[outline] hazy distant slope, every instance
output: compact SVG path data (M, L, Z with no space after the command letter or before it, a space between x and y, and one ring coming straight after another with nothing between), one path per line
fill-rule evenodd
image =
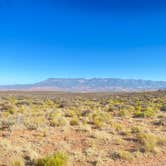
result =
M90 79L80 78L75 78L71 79L65 78L50 78L48 79L34 84L24 85L16 85L4 86L0 86L0 90L47 90L66 91L83 91L87 92L92 91L132 91L145 90L149 90L166 89L166 82L162 81L152 81L144 80L124 79L104 78L94 78Z

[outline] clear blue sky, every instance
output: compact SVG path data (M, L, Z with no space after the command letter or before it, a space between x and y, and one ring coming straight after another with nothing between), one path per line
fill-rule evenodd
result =
M0 0L0 84L30 83L42 80L51 77L104 77L127 78L137 78L157 80L166 80L166 4L165 0L79 0L21 0Z

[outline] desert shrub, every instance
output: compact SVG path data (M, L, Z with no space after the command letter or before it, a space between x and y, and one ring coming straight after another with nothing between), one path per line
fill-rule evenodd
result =
M39 123L30 122L32 121L28 121L24 123L25 127L29 130L35 130L39 127L38 124Z
M116 136L113 140L113 143L116 145L121 145L122 144L124 140L121 138L117 136L117 138Z
M138 111L134 113L134 117L138 117L142 118L147 117L154 117L156 115L157 111L156 109L150 108L149 107L142 110L143 111Z
M144 111L144 117L154 117L156 115L157 111L155 108L147 107Z
M144 113L140 111L136 111L134 114L134 117L137 118L144 118Z
M133 157L131 153L127 151L123 150L119 150L119 151L112 153L112 155L111 156L113 160L121 159L124 160L133 160Z
M66 154L62 153L58 152L60 153L57 153L53 155L44 157L45 158L38 159L34 161L34 165L37 166L65 166L67 165L68 157Z
M74 109L69 109L65 112L65 116L68 117L74 117L76 114Z
M139 132L136 137L137 137L137 139L140 144L140 151L143 152L155 152L156 144L157 146L157 141L156 137L152 134L151 133L147 133Z
M84 116L88 116L91 112L90 110L84 110L81 112L81 116L86 117Z
M79 123L78 117L76 116L74 116L70 121L70 125L75 126L73 125L78 125Z
M131 128L131 132L134 133L139 133L143 130L138 126L135 126Z
M15 112L15 110L13 109L11 109L7 111L11 114L14 114Z
M11 97L8 97L8 101L13 105L17 103L17 99L13 96L9 96Z
M1 106L1 110L3 111L7 111L11 109L13 109L14 106L8 103L3 103Z
M142 106L141 108L140 104L138 104L135 106L135 110L139 112L140 110L141 112Z
M58 104L58 108L66 108L70 106L70 101L60 101Z
M121 117L128 117L130 114L128 110L123 109L119 111L118 115Z
M0 121L0 130L9 129L15 124L14 120L8 118L8 119Z
M25 165L24 160L22 157L13 156L15 157L11 157L8 163L10 166L24 166Z
M110 125L112 128L113 129L118 132L120 132L118 133L122 132L125 128L123 124L112 121L110 121Z
M97 112L93 114L92 117L92 122L95 126L99 128L103 127L104 124L109 122L111 118L109 113L99 112Z
M35 130L39 128L39 127L44 125L45 121L44 117L41 116L37 117L33 116L35 117L29 117L29 118L25 120L24 125L25 125L27 129L31 130Z
M131 133L130 129L124 127L124 128L121 129L121 131L119 131L119 134L124 136L128 136L132 134Z
M63 118L62 115L60 113L56 112L53 112L49 114L49 119L48 117L50 125L51 126L53 127L58 126L64 126L66 123L64 116Z
M119 108L117 106L111 105L110 107L109 105L108 112L119 111Z
M166 138L164 137L158 137L157 140L157 144L161 146L166 146Z
M165 104L161 106L160 109L161 111L166 112L166 104Z
M153 122L154 125L162 126L166 126L166 117L164 117L158 120Z
M53 127L60 126L64 126L66 123L65 119L62 117L58 117L56 118L55 118L51 120L50 121L50 125Z
M21 101L17 101L16 106L23 106L24 105L29 106L30 104L28 100L19 100Z
M52 105L53 107L54 103L51 99L47 99L47 101L46 99L44 104L51 107Z
M8 118L11 114L10 113L5 111L5 113L4 111L1 115L4 117L2 118Z
M96 117L94 117L93 120L93 124L98 128L102 128L104 124L102 120L100 118Z

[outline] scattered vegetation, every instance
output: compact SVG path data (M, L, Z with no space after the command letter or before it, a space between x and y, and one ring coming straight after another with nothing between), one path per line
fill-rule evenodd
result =
M159 91L157 92L127 93L117 94L100 93L88 94L81 94L73 93L73 94L49 92L0 92L0 165L9 166L54 166L81 165L97 165L106 166L113 162L119 163L124 160L132 162L139 159L140 156L146 157L162 154L165 156L166 150L166 91Z

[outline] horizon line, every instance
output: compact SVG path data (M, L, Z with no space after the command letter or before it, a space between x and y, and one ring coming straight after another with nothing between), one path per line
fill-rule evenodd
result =
M120 77L122 78L118 77L50 77L48 78L34 82L28 83L20 83L4 84L0 84L0 86L11 86L16 85L14 86L21 85L31 85L42 82L47 80L54 79L65 79L63 80L72 79L70 80L79 79L91 80L94 79L113 79L128 80L142 81L146 81L161 82L166 82L166 80L157 80L151 79L135 78L126 78Z

